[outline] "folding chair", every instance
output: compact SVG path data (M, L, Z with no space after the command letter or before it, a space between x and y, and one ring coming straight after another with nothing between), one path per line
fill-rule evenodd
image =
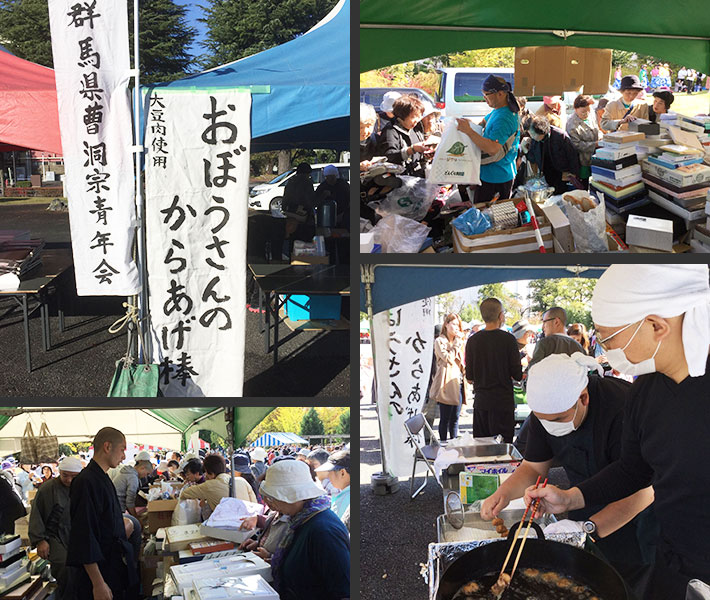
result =
M412 473L410 480L410 498L413 499L423 491L427 484L429 473L431 473L437 483L444 488L437 478L433 463L436 457L440 444L438 439L423 415L424 414L418 413L404 422L404 426L415 447L414 459ZM427 467L423 484L414 493L413 491L417 464L423 460ZM423 428L427 429L430 435L430 444L422 446L419 442L417 436Z

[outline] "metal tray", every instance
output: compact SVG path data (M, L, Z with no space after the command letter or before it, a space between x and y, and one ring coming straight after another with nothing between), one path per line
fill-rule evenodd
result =
M444 514L437 517L437 539L439 543L467 542L502 539L490 521L485 521L478 512L465 512L464 517L464 524L462 528L457 530L448 523ZM521 508L505 508L498 516L504 520L505 527L509 528L521 520L525 511ZM543 528L558 520L552 515L545 515L541 517L537 517L533 520ZM538 537L532 528L529 534L529 538Z
M490 443L480 444L462 446L448 445L447 450L452 449L458 451L460 458L460 462L488 462L492 463L501 462L511 462L511 459L501 459L495 460L495 457L510 455L513 461L523 460L523 457L513 444L503 443Z

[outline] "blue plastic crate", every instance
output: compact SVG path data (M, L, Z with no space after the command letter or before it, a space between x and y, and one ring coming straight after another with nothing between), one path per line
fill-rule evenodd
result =
M336 320L340 318L341 308L341 296L319 295L315 296L297 295L291 295L287 301L286 310L288 316L292 321L309 320Z

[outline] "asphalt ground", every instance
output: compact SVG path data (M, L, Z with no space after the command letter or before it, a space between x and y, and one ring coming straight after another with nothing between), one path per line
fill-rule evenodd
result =
M443 513L444 504L441 488L430 478L425 490L412 501L409 496L409 478L401 478L399 491L391 495L375 496L370 485L370 476L381 470L379 436L376 408L369 397L360 401L360 475L361 482L360 499L361 540L360 545L360 600L380 600L384 598L405 598L409 600L425 600L429 598L428 585L420 573L427 562L428 544L437 542L436 518ZM459 420L459 431L471 433L473 412L470 404L463 407ZM550 482L561 487L568 487L563 469L555 468L550 471ZM415 489L421 484L422 478L418 475L415 485ZM438 418L432 428L437 432Z
M117 361L126 351L126 335L108 333L108 327L125 313L120 304L126 299L105 297L78 298L71 289L67 301L66 332L60 333L55 310L50 318L52 348L46 352L42 349L39 311L30 318L30 331L33 371L27 374L21 310L12 298L0 299L0 396L35 397L41 398L106 396ZM248 310L246 322L245 375L243 395L247 397L347 397L350 392L350 376L349 331L315 332L301 332L282 344L279 349L279 363L274 367L272 354L265 354L259 314ZM30 204L0 203L0 229L27 229L32 236L45 239L47 248L69 248L70 240L68 213L46 211L46 204ZM261 260L258 250L266 215L250 215L250 261ZM291 332L282 324L279 337L286 338ZM72 288L73 275L65 288Z

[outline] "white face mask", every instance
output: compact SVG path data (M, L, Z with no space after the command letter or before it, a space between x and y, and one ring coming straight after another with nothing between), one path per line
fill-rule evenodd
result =
M578 428L573 424L579 407L579 403L577 403L573 417L569 422L560 422L538 419L546 431L551 435L557 437L565 436L573 432Z
M633 363L629 361L624 352L640 329L644 321L641 322L625 346L621 349L617 348L606 352L607 361L612 368L623 374L631 376L638 376L651 373L656 372L655 357L660 347L662 340L658 343L657 348L651 357L638 363Z

